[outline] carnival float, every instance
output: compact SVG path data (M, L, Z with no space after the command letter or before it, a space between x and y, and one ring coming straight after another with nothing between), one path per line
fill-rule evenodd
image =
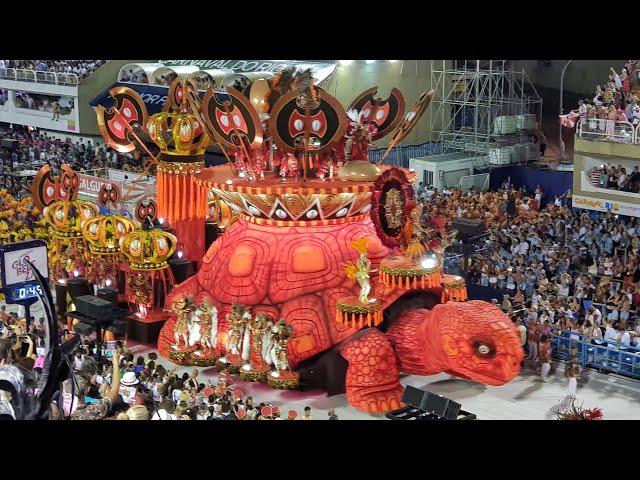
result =
M401 406L400 372L424 375L443 372L491 385L503 385L518 374L523 354L515 326L497 307L478 301L467 301L464 279L443 273L444 251L456 234L424 229L412 186L416 179L413 171L368 161L372 142L391 135L385 157L414 129L435 93L426 90L408 111L402 93L394 88L387 99L379 99L376 86L360 94L346 110L332 95L315 85L310 71L283 70L272 79L256 80L244 94L233 89L199 91L189 80L175 79L162 113L148 117L144 103L135 91L122 87L111 89L110 103L96 107L103 138L119 152L142 150L157 170L157 214L171 231L134 227L116 217L83 219L86 235L109 230L113 244L89 247L92 255L109 255L117 250L131 261L128 276L134 304L160 308L149 299L150 283L171 284L171 279L149 274L161 269L179 241L186 257L200 265L196 275L166 291L164 310L170 315L157 339L160 354L181 365L215 366L226 373L238 373L245 380L266 382L274 388L326 388L330 394L346 392L350 405L367 412L385 412ZM205 252L204 225L207 215L227 212L225 232ZM227 164L205 169L204 154L208 143L216 143L227 158ZM158 154L151 153L149 141L157 146ZM140 256L155 260L141 263Z

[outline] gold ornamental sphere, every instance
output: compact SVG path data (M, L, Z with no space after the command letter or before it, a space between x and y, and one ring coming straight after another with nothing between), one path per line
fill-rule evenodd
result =
M380 168L370 162L362 160L347 161L340 169L338 173L338 177L343 180L365 182L375 181L380 176L381 172Z

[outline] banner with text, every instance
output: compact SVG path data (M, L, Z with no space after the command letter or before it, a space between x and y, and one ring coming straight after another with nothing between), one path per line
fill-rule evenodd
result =
M616 214L636 217L640 217L640 205L623 202L606 200L593 197L588 197L574 194L572 198L572 206L575 208L579 208L604 212L610 212Z
M114 180L82 174L78 174L79 180L78 198L82 200L93 202L97 202L99 192L103 185L110 184L119 188L123 195L122 204L122 208L129 214L128 216L133 217L135 207L138 201L150 197L155 197L155 184L151 182L138 184L131 188L131 182Z
M291 66L301 69L311 68L314 76L319 85L336 71L337 65L331 62L315 62L290 60L273 61L251 60L161 60L159 63L169 66L186 66L190 65L197 66L202 70L211 69L228 69L238 74L247 73L257 73L262 72L275 73ZM108 87L98 96L91 101L89 105L96 106L101 104L105 106L109 104L108 98L110 98L108 92L111 88L123 86L134 89L142 98L150 115L160 112L168 97L168 86L163 86L122 82L116 82ZM202 97L204 92L199 92Z
M158 60L157 62L168 67L175 66L197 66L200 70L221 69L228 69L238 73L258 73L262 72L275 73L292 66L302 70L307 69L311 69L316 79L320 82L334 71L337 65L335 62L322 61L294 60Z

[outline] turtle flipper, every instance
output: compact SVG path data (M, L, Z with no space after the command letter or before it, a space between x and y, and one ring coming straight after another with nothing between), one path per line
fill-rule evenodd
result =
M355 408L370 413L383 413L400 408L403 389L399 382L399 369L396 355L387 337L377 329L369 328L358 333L351 339L346 341L340 348L340 353L349 363L346 378L346 386L347 400Z

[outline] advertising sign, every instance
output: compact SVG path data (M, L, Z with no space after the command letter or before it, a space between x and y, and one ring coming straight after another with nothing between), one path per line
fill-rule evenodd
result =
M289 67L294 66L300 69L304 69L311 68L316 78L321 81L320 77L323 72L328 69L332 72L336 67L336 62L317 62L305 60L239 60L158 60L158 62L169 67L174 66L197 66L200 70L217 69L229 69L237 73L269 72L274 73L281 71Z
M78 173L79 181L79 186L78 191L79 195L84 195L87 200L94 200L98 197L101 187L106 184L112 184L119 188L123 187L117 183L101 177L92 176Z
M109 180L120 182L131 182L138 178L139 174L132 172L122 170L114 169L107 169L108 175ZM147 175L140 180L145 180L149 177Z
M9 287L18 284L34 281L35 278L27 263L29 261L34 264L37 270L46 278L48 277L48 261L46 244L35 244L31 241L5 246L4 250L2 266L3 270L3 287ZM7 247L13 247L11 250Z
M636 217L640 217L640 205L623 202L609 200L592 197L588 197L574 194L572 198L572 207L605 212L610 212L616 214Z

